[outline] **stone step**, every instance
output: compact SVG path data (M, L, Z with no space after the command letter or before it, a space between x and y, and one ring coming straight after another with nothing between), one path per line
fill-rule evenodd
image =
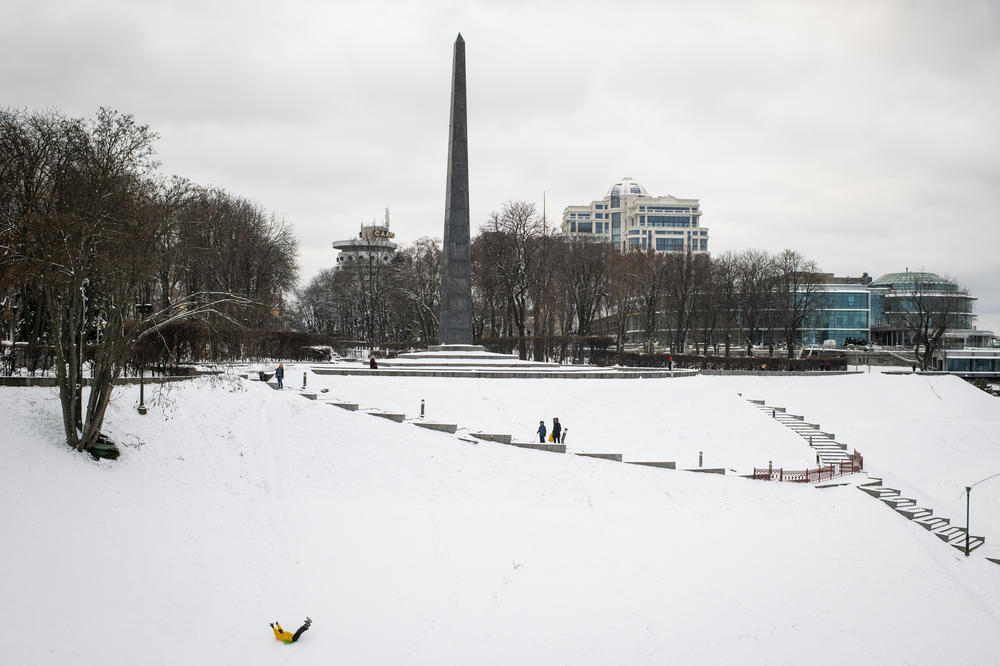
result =
M391 420L401 424L405 419L405 414L392 413L380 412L368 412L370 415Z
M690 468L683 470L685 471L703 473L725 475L726 472L725 468Z
M958 535L964 536L965 532L965 528L951 525L952 526L943 527L936 530L932 530L932 534L933 534L942 540L948 542L955 538Z
M916 504L915 500L898 496L887 496L878 498L888 505L897 508L905 506L915 505Z
M458 427L457 424L432 423L419 421L413 421L413 425L423 428L453 434L457 431Z
M639 461L624 461L628 464L648 466L661 468L672 469L676 469L676 462L670 461L671 462Z
M514 447L532 449L549 452L560 453L566 453L566 446L562 444L531 442L512 442L514 441L508 443Z
M301 392L300 395L305 398L313 401L317 400L318 394L316 393L311 393Z
M915 519L913 521L928 530L938 529L950 523L949 519L938 516L930 515Z
M868 481L864 483L858 484L859 488L861 487L882 486L883 480L882 478L873 477L869 477Z
M360 406L356 403L334 402L330 402L326 403L349 411L357 411Z
M619 453L581 453L579 452L574 455L580 456L587 457L610 460L615 461L622 462L623 455Z
M895 508L896 512L911 520L932 515L932 510L926 508L913 506L914 507L899 507Z
M512 436L508 434L480 433L470 433L472 437L475 437L479 439L506 444L512 444Z
M976 536L971 536L969 542L969 553L984 545L985 542L985 538ZM956 543L952 542L951 545L962 552L965 552L965 543L963 538L960 543ZM999 563L997 560L990 560Z
M893 495L898 496L900 495L900 491L896 489L888 488L881 486L859 486L859 489L874 497L879 498Z

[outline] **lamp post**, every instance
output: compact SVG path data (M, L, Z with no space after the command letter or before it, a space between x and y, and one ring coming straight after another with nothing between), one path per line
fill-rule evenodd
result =
M964 552L966 557L968 557L970 553L970 499L971 489L977 485L993 478L1000 476L1000 472L982 479L966 487L966 497L967 501L966 514L966 528L965 547Z

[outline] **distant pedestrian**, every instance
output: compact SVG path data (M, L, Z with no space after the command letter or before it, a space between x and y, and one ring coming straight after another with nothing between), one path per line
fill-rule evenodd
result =
M369 365L370 369L374 369L373 370L378 368L376 360L374 356L375 355L371 355L369 361Z
M540 424L538 428L537 433L539 437L539 443L545 443L546 431L547 433L546 427L544 421L540 421Z
M561 438L562 427L557 417L553 417L553 423L552 427L553 441L560 444Z
M275 376L277 383L279 389L283 389L283 385L284 369L283 363L279 363L279 365L275 371Z

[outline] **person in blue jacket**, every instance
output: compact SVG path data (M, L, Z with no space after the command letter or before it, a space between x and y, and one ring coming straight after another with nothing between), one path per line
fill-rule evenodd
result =
M281 362L275 371L275 376L279 390L283 388L284 366Z
M540 421L539 427L537 431L539 438L540 443L545 443L545 439L547 431L544 421Z

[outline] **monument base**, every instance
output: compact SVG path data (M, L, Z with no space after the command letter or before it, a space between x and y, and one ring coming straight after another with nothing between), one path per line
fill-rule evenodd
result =
M485 347L481 345L463 344L442 344L440 345L432 345L428 346L428 352L486 352Z

